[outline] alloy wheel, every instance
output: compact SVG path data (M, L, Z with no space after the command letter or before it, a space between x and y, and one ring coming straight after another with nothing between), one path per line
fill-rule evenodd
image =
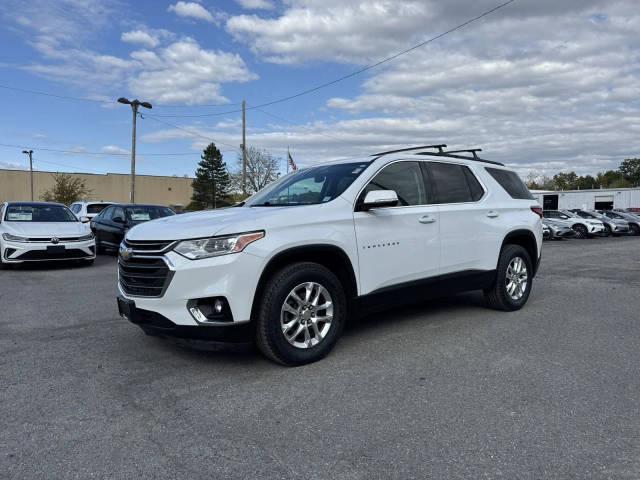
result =
M528 283L528 273L526 263L521 257L514 257L509 263L506 274L506 287L507 293L513 301L517 301L522 298L526 291Z
M304 282L293 288L286 297L281 309L280 322L282 332L286 340L295 347L305 349L316 346L325 338L331 327L333 318L333 302L330 294L326 288L317 282Z

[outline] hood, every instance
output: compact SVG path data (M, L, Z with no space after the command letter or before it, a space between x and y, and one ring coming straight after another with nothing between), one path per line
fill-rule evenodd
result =
M217 235L238 233L264 229L277 218L289 214L292 209L311 208L310 207L232 207L224 209L203 211L169 216L139 224L131 228L126 235L127 240L173 240L208 237Z
M84 224L80 222L12 222L8 221L1 223L7 232L20 236L31 237L50 237L54 236L61 237L68 237L84 235L90 233L90 229L88 224Z

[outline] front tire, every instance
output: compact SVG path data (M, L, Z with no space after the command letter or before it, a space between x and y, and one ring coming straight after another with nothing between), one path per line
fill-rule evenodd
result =
M508 311L512 311L519 310L527 302L532 286L533 272L532 263L528 253L522 246L510 244L502 248L498 263L495 283L491 288L485 291L485 297L489 307L497 310Z
M576 233L576 238L583 239L587 239L588 237L588 231L587 229L584 225L578 224L572 227L572 228Z
M327 355L337 342L346 321L347 305L344 289L338 278L329 270L321 265L309 262L300 262L285 267L272 276L266 283L258 314L256 329L256 343L261 352L271 360L287 366L297 366L317 361Z
M636 224L630 224L630 230L632 234L633 235L638 236L636 235L640 235L640 226L639 226Z
M604 225L605 229L605 236L608 237L612 236L613 234L611 227L608 225L606 224Z

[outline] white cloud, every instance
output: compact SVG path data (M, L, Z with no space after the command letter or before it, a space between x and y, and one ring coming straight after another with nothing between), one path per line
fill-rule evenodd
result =
M8 169L12 170L27 169L27 165L13 162L0 161L0 169Z
M237 3L246 9L262 9L269 10L275 8L272 2L268 0L236 0Z
M105 153L114 154L128 154L131 152L130 151L119 147L114 145L108 145L101 147L101 151Z
M151 34L145 31L141 30L132 30L134 31L123 32L121 36L121 40L125 42L141 44L152 48L157 46L160 42L157 36Z
M167 8L169 12L173 12L180 17L189 18L215 23L214 16L200 4L195 2L187 2L180 0L175 5L171 5Z
M231 82L244 82L258 77L249 71L239 55L230 53L203 49L195 40L187 38L172 44L156 53L148 51L136 51L131 56L142 63L143 70L135 76L131 77L128 83L132 93L152 98L161 103L177 103L196 104L208 101L223 102L227 100L221 93L220 83Z

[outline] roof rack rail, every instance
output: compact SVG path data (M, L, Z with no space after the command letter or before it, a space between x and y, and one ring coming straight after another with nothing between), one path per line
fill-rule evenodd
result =
M443 157L455 158L468 160L472 160L496 165L500 166L504 166L504 164L499 162L485 159L479 157L476 152L483 151L479 147L474 149L468 149L447 151L433 152L417 152L416 155L444 156ZM474 156L470 157L468 156L458 155L461 153L470 153Z
M440 144L438 145L429 145L413 147L393 150L389 151L381 152L370 155L373 156L380 156L388 154L408 151L424 149L429 148L437 148L439 151L439 153L444 153L443 148L445 148L448 146L445 144Z

